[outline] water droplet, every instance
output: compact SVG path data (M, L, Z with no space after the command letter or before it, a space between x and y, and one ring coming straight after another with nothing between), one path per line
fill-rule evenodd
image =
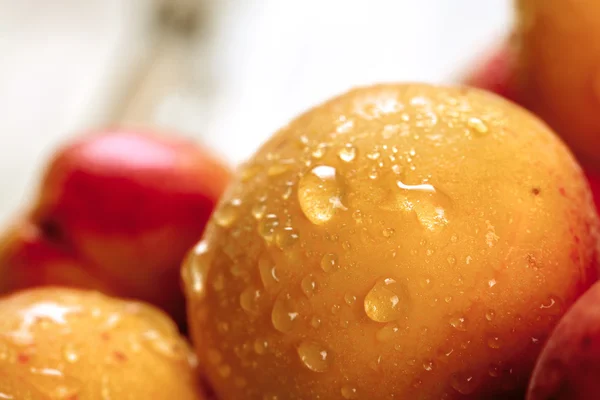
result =
M327 144L323 143L322 143L319 145L313 150L312 155L314 158L318 159L322 158L325 154L327 149Z
M448 212L452 207L452 203L449 197L440 190L436 189L433 185L426 183L415 185L408 185L399 180L396 183L401 192L394 195L392 204L386 203L382 207L397 210L411 211L415 213L421 225L427 229L432 231L440 229L448 224Z
M321 325L321 319L319 317L315 316L314 315L311 319L311 326L316 329L317 328Z
M397 336L400 330L397 324L388 324L387 325L380 329L376 332L376 339L380 342L387 342L391 340Z
M454 316L450 318L449 322L452 327L459 331L466 331L467 329L467 322L465 317L463 316Z
M389 322L394 321L406 316L408 309L408 291L404 285L390 278L380 280L376 283L366 296L364 300L364 308L368 317L374 321L379 322Z
M546 301L539 306L539 312L545 315L556 316L561 315L563 310L563 306L562 302L558 297L554 296L550 296Z
M259 271L262 282L266 290L272 290L277 287L279 281L275 264L271 260L267 255L263 255L258 261Z
M326 272L330 272L338 268L339 268L337 255L331 253L327 253L322 257L321 262L321 268Z
M79 354L76 350L74 346L75 345L68 343L70 344L66 344L63 348L63 356L65 360L69 363L76 363L79 359Z
M501 369L499 365L495 364L491 364L488 369L488 373L490 377L494 377L495 378L500 376L501 374Z
M390 238L395 232L396 231L392 228L385 228L382 232L383 236L387 238Z
M446 303L450 303L452 300L452 296L446 296L444 299L444 300Z
M449 265L455 265L456 263L456 257L454 255L450 255L447 257L447 261Z
M300 318L301 301L298 299L294 299L288 294L280 294L277 298L274 304L271 316L272 323L275 328L276 329L281 332L290 332L297 326L300 324L301 316Z
M238 216L240 203L239 199L235 199L230 202L222 204L214 213L214 219L218 225L225 228L230 227L234 223Z
M311 297L316 293L317 287L317 282L315 277L311 274L309 274L302 279L301 284L301 288L303 292L307 297Z
M350 306L354 304L355 303L357 299L356 296L350 293L346 293L344 296L344 300L346 304Z
M275 176L280 175L288 171L292 168L294 161L295 160L284 159L270 165L267 171L267 174L272 177Z
M461 394L465 395L472 394L476 390L479 385L479 381L474 374L466 372L460 372L452 375L451 380L451 387Z
M339 152L338 155L342 161L348 162L352 162L356 157L357 153L357 148L350 144L346 144Z
M285 227L280 231L279 231L276 237L276 241L279 248L284 249L288 248L294 245L297 241L299 237L298 233L291 227Z
M458 241L458 236L457 234L453 234L450 239L452 243L457 243Z
M488 133L489 129L486 123L479 118L475 117L472 117L467 120L468 127L476 133L480 135L484 135Z
M262 292L257 288L253 286L248 286L240 295L240 304L243 310L249 314L255 316L259 314L260 312L262 296Z
M321 344L313 341L302 341L298 347L297 351L301 360L306 367L312 371L317 372L325 372L328 368L331 361L331 356L327 348Z
M274 214L268 214L258 223L258 231L262 238L267 242L272 242L279 224L278 217Z
M201 241L196 245L187 258L184 266L182 269L182 280L186 283L185 288L191 288L192 295L199 298L205 294L206 278L210 264L207 253L208 247L206 241Z
M423 363L423 368L424 370L429 372L433 370L434 368L434 364L432 360L424 360Z
M424 289L430 289L432 285L432 280L429 276L425 276L425 277L420 278L419 283L420 287Z
M261 355L265 354L268 348L268 341L267 341L263 339L256 339L254 343L254 349L255 353Z
M257 203L252 207L251 212L255 219L259 220L262 219L266 212L267 207L266 204L262 203Z
M298 185L298 198L301 209L304 214L313 224L320 225L324 224L331 220L338 210L346 210L346 208L342 203L343 187L334 167L321 165L314 168L302 177Z
M502 343L500 337L497 335L492 335L488 337L487 342L489 348L494 349L499 349L502 347Z
M488 280L488 286L489 288L493 288L497 283L496 279L495 279L491 278L493 279Z
M380 156L380 152L376 149L374 149L374 150L368 153L367 154L367 158L369 158L371 160L377 160Z
M336 314L340 311L341 307L340 305L336 304L334 304L331 308L331 310L332 314Z
M377 169L373 168L369 173L368 175L370 179L377 179L378 175L378 173Z
M400 165L396 164L391 167L392 171L396 174L401 174L403 172L403 168Z
M356 388L348 385L346 385L342 387L341 392L343 398L346 399L358 399L358 393Z

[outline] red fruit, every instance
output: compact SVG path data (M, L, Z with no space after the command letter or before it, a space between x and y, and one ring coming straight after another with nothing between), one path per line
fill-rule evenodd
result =
M512 67L514 60L514 54L513 47L506 43L494 51L484 62L477 66L467 77L463 82L464 84L493 92L509 99L514 100L515 96L510 84Z
M57 284L97 289L116 295L145 300L161 307L180 322L184 321L184 307L179 281L179 267L185 253L199 238L216 202L229 181L230 171L198 144L181 138L153 135L123 130L103 132L78 139L61 149L49 165L33 207L6 235L0 247L0 264L5 269L1 285L4 292L34 286Z

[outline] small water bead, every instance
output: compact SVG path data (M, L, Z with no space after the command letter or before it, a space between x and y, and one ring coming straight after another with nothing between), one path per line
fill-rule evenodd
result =
M313 316L311 319L311 326L316 329L316 328L320 327L321 323L322 322L320 318L316 316Z
M70 344L66 344L63 348L63 356L65 360L69 363L76 363L79 359L79 354L74 346L75 345L68 343Z
M400 174L403 172L403 168L399 165L398 164L394 164L391 168L394 173L399 175Z
M327 149L327 144L321 143L313 150L312 155L314 158L318 159L322 158L325 154Z
M393 228L385 228L382 232L382 233L385 238L389 238L394 235L395 231Z
M286 159L284 160L280 160L276 163L270 165L267 171L267 174L272 177L275 176L280 175L290 170L294 164L294 160Z
M284 249L288 248L294 245L297 241L299 237L298 232L291 227L285 227L277 233L276 238L276 242L279 248Z
M334 270L339 268L338 259L337 255L336 255L332 253L327 253L322 257L321 262L321 266L322 270L326 272L330 272Z
M341 307L340 305L336 304L335 304L331 307L331 311L333 315L337 314L340 311Z
M338 210L347 210L342 201L343 185L335 168L328 166L322 165L315 167L302 177L298 185L298 200L302 211L307 218L315 225L321 225L330 221Z
M475 117L472 117L468 119L467 124L470 129L476 133L482 136L488 133L489 129L487 125L484 121L479 118Z
M279 277L277 276L277 272L275 264L272 261L267 255L263 255L258 262L259 271L262 282L266 290L272 290L276 288L279 282Z
M372 168L368 175L370 179L374 179L373 180L378 178L378 172L376 168Z
M265 354L267 351L269 345L267 340L261 339L256 339L253 345L254 350L256 354L261 355Z
M215 211L214 215L214 219L218 225L224 228L230 227L236 220L240 211L239 210L239 206L241 203L239 199L235 199L230 202L223 204Z
M461 394L466 395L472 394L478 388L479 384L479 379L473 374L468 372L454 373L451 378L451 384L452 388Z
M378 281L368 293L364 300L364 308L368 317L374 321L379 322L389 322L398 320L406 316L408 312L408 308L409 295L406 286L392 278L387 278Z
M338 153L338 155L341 160L345 162L352 162L356 157L357 153L357 149L351 144L346 144Z
M355 304L356 300L357 300L356 296L350 293L346 293L344 296L344 300L346 304L350 306L354 304Z
M343 386L341 390L341 394L344 399L358 399L358 393L356 388L352 386L346 385L344 386Z
M448 212L452 207L452 203L449 197L444 193L428 183L414 185L410 185L398 180L396 184L400 191L394 198L395 205L391 208L408 211L413 211L424 228L433 231L440 229L448 224Z
M258 315L260 312L262 296L261 290L253 286L248 286L240 295L240 304L243 310L247 313L254 316Z
M466 331L467 329L467 322L465 317L463 316L454 316L450 318L449 322L452 327L459 331Z
M425 277L420 278L419 283L420 287L424 289L430 289L432 286L432 280L429 276L425 276Z
M388 324L387 325L380 329L376 332L376 339L380 342L387 342L395 338L399 334L400 330L397 324Z
M451 242L453 243L457 243L458 241L458 236L457 234L453 234L450 239Z
M434 367L434 364L432 360L424 360L423 363L423 368L424 370L429 372L433 371Z
M492 335L488 337L487 342L488 347L492 349L500 349L502 346L502 342L499 336L495 335Z
M456 261L456 257L454 255L450 255L447 257L447 261L449 265L455 265L457 260Z
M262 203L257 203L252 207L251 212L254 218L258 220L262 219L266 212L267 208L266 204Z
M274 238L276 231L279 226L279 222L278 217L274 214L268 214L258 223L258 232L261 236L266 242L272 242Z
M450 303L452 300L452 296L446 296L444 299L444 300L446 303Z
M303 292L306 296L310 298L311 297L316 293L317 289L317 282L315 277L311 274L309 274L302 279L301 284L301 288Z
M317 372L324 372L328 370L331 360L331 356L328 349L320 343L312 341L302 341L297 348L297 352L303 364L312 371Z
M299 299L294 299L288 294L280 294L277 298L274 304L271 315L272 324L278 331L286 333L291 331L300 324L300 309L301 303Z

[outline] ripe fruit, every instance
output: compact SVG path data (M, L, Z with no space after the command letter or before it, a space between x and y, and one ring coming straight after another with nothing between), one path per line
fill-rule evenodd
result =
M204 398L200 393L195 371L195 360L185 340L179 336L176 325L163 313L146 304L115 299L98 293L65 288L43 288L28 290L3 298L0 304L0 399L34 400L151 399L199 400Z
M600 4L595 0L518 0L517 5L518 10L517 27L518 52L515 75L517 80L515 88L517 99L528 108L539 115L553 127L582 159L600 166L600 121L597 110L600 105L600 41L595 39L600 35Z
M229 180L229 171L203 148L190 141L175 137L153 135L123 130L113 130L76 139L60 150L49 165L32 209L11 228L0 242L0 264L3 271L0 286L3 292L43 285L63 285L96 289L116 295L141 299L160 306L180 322L185 320L183 298L180 288L179 267L186 252L200 237L215 204Z
M387 398L443 399L508 397L511 392L523 395L527 378L544 338L565 310L596 278L598 221L585 178L568 150L543 123L522 109L494 95L474 89L402 84L356 89L311 110L290 123L265 144L245 166L211 218L202 241L193 249L182 271L186 287L190 330L204 371L220 399L263 398L380 399Z
M600 302L600 283L597 283L578 300L562 319L548 340L536 365L529 388L528 400L585 400L595 398L598 392L598 372L600 368L600 312L598 306Z

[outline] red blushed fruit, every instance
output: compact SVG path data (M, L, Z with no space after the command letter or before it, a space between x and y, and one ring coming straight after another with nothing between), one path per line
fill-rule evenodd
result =
M510 43L506 42L492 53L485 58L483 63L478 64L475 68L462 82L466 85L471 86L490 91L500 95L510 100L515 100L515 94L510 85L512 67L514 63L515 52L513 47Z
M230 179L230 170L196 143L180 138L117 130L86 136L75 141L60 150L50 163L31 211L7 232L0 244L0 264L4 270L1 286L4 292L32 286L55 284L98 289L116 295L144 300L159 306L169 313L179 322L184 322L183 296L180 290L179 267L185 253L199 238L216 202Z

